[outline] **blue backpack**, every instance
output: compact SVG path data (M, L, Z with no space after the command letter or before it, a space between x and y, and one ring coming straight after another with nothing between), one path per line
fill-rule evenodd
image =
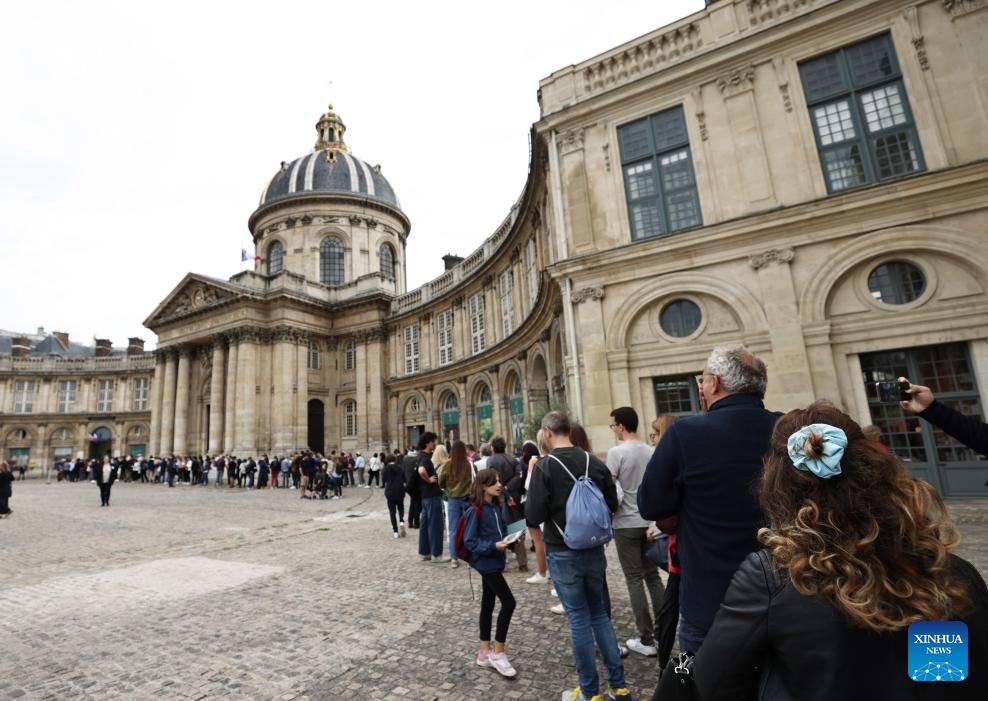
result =
M558 531L562 534L564 542L568 548L576 550L587 549L604 545L613 538L611 513L602 493L596 484L589 476L589 453L586 453L586 463L585 474L578 478L573 475L562 461L550 454L549 457L557 461L574 481L574 485L567 499L566 506L566 526L563 530L553 521Z

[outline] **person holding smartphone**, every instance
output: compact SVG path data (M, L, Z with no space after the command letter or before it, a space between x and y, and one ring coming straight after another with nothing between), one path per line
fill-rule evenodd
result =
M971 416L963 414L944 404L937 401L929 387L912 384L906 377L898 377L899 382L908 383L908 388L903 388L903 393L910 396L909 400L904 399L899 402L902 408L916 414L939 428L952 437L979 453L988 455L988 425Z

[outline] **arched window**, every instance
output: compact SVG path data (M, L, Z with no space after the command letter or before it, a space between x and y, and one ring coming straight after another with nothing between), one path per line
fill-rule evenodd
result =
M395 280L395 256L393 248L387 242L380 245L379 253L380 271L385 278Z
M478 439L482 442L488 441L493 434L493 413L491 388L486 384L482 384L477 395L478 399L475 408L478 435Z
M344 407L344 414L345 418L344 429L344 435L348 437L352 437L357 435L357 405L355 401L350 400L345 402Z
M268 250L268 261L267 259L268 274L273 275L281 272L283 268L284 249L281 242L275 241L270 246Z
M307 368L310 370L318 370L320 367L320 348L318 343L310 340L308 348L308 359Z
M339 238L331 236L322 240L320 247L320 282L327 285L343 285L345 280L344 267L344 255L343 246Z

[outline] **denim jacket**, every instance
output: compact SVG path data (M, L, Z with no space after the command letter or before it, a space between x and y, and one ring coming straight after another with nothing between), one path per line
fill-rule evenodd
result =
M474 505L470 505L465 512L465 524L463 534L464 545L471 551L470 566L482 574L502 573L506 564L506 553L497 549L495 544L507 535L506 526L499 508L486 502L482 506L482 517L478 524L477 511Z

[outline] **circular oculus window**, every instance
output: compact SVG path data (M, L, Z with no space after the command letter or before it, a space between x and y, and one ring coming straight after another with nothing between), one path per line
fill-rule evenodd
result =
M890 261L881 264L874 268L869 275L867 283L870 293L875 300L885 304L896 305L908 304L922 296L927 286L926 276L918 267L911 263L903 261Z
M661 328L668 336L679 338L685 338L696 332L700 325L702 318L702 312L697 304L687 299L678 299L669 303L661 310L659 319Z

